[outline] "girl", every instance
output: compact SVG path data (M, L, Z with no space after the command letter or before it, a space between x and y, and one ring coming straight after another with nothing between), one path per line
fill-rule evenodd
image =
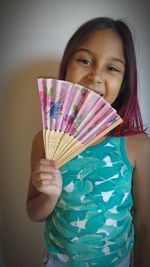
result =
M42 132L38 133L33 140L31 163L31 176L27 200L27 211L31 220L38 221L46 220L44 234L46 250L46 261L44 266L53 266L82 267L95 266L100 267L129 266L132 252L134 247L134 267L148 267L150 260L150 231L149 227L150 215L149 194L150 182L150 141L143 128L142 120L137 97L137 76L136 61L133 41L131 33L127 25L122 21L109 18L95 18L82 25L75 33L69 41L64 53L60 67L59 79L65 80L85 86L98 93L114 107L123 119L123 123L98 142L88 148L77 157L58 169L57 162L45 160Z

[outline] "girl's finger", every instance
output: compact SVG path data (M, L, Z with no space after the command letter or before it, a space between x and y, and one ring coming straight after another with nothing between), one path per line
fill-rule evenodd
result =
M51 180L55 179L55 174L42 173L37 176L34 177L36 178L33 178L33 180L38 181L47 180Z
M45 165L49 165L54 167L58 167L58 165L56 161L52 160L44 159L40 159L39 162L39 164Z
M49 165L39 165L35 171L35 172L40 173L52 173L56 174L60 173L59 170Z

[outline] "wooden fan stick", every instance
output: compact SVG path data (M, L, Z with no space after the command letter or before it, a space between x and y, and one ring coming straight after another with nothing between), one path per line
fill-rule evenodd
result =
M122 119L120 117L118 120L109 126L103 131L90 141L87 145L83 145L80 141L74 142L74 145L71 151L66 152L67 149L68 151L68 146L65 150L66 145L64 142L64 151L62 146L62 148L61 155L58 156L62 156L57 159L56 159L55 155L53 158L51 153L47 152L49 144L45 145L45 148L46 158L51 159L57 160L58 162L58 166L60 167L66 163L68 161L72 159L78 155L88 147L95 143L97 141L104 136L109 132L116 127L121 123L122 123ZM74 141L73 138L72 140Z
M59 161L58 162L58 166L60 167L66 163L68 161L72 159L78 155L88 147L95 143L97 141L104 136L113 129L119 125L122 121L122 120L120 117L115 123L111 125L106 129L98 135L91 141L86 145L81 144L81 145L77 150L67 156L65 155L63 156L66 156Z

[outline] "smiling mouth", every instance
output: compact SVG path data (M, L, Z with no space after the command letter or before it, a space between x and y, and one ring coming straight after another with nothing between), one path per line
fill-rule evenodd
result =
M99 89L97 88L96 90L95 86L90 85L92 86L80 83L80 85L82 85L89 89L93 92L94 92L102 97L104 96L104 94L100 92L100 87Z
M95 88L89 87L88 86L89 89L102 97L105 95L98 90L95 90Z
M99 95L102 97L103 97L103 94L90 88L89 87L90 90Z
M91 88L89 88L89 89L102 97L104 96L104 94L99 92L99 91L94 90Z

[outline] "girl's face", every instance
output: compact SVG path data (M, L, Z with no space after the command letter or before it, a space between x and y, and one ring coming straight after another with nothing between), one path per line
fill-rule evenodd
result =
M66 79L68 81L82 85L89 88L99 94L107 101L111 104L114 102L118 95L123 80L125 68L125 61L123 49L123 44L121 39L119 35L111 29L106 29L102 30L99 30L94 33L78 48L68 64Z

